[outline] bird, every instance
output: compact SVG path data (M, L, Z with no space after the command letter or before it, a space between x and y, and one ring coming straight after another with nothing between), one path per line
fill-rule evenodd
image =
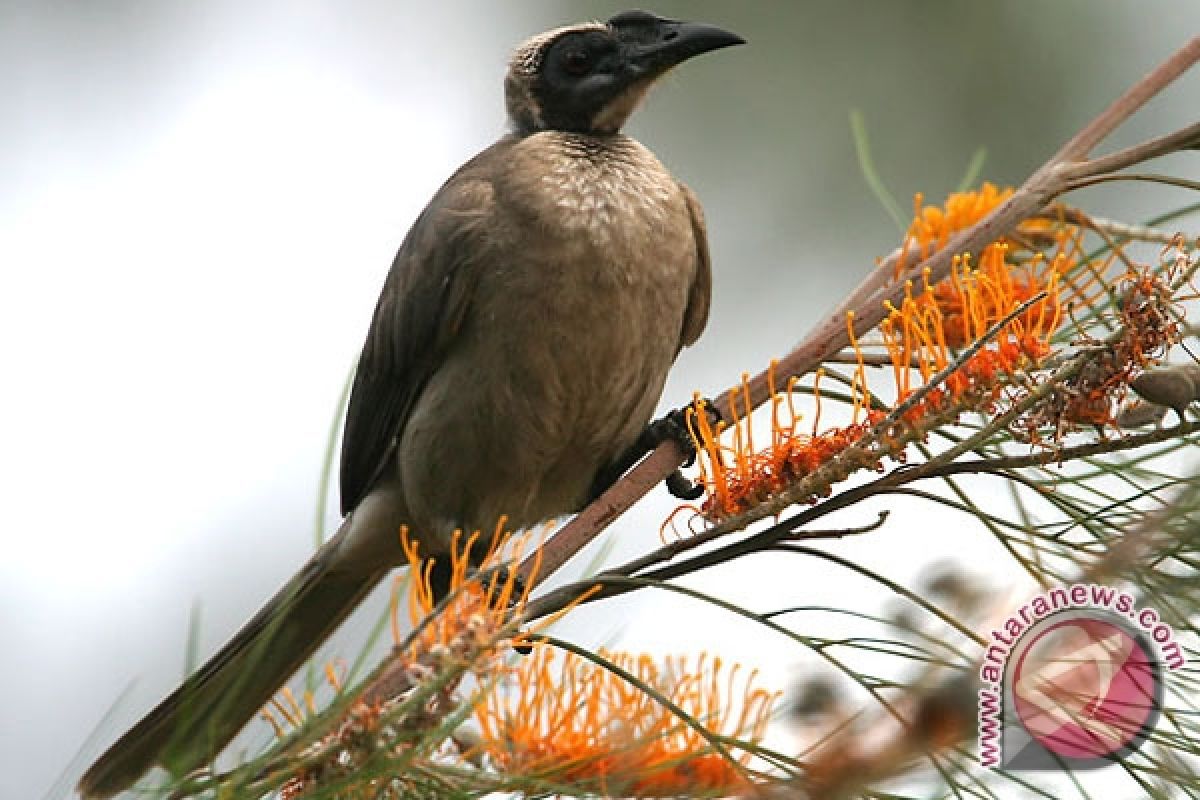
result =
M712 279L705 221L697 196L622 128L654 83L668 70L697 55L745 42L740 36L714 26L628 10L609 19L553 29L526 40L512 55L503 84L510 130L452 174L411 226L386 277L356 369L346 413L340 465L341 525L336 532L227 644L118 740L84 773L77 786L84 800L112 797L158 765L179 776L208 764L392 568L405 562L398 533L403 525L428 557L449 553L455 530L492 530L503 515L515 529L580 510L645 450L647 430L676 356L700 337L708 319Z

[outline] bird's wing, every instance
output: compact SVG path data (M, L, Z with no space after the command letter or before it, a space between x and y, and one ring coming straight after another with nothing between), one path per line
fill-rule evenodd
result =
M476 280L475 268L486 245L486 228L493 211L493 190L486 165L502 155L494 151L507 145L503 140L468 163L446 182L415 222L401 246L383 287L356 371L349 402L342 445L340 477L342 514L347 514L358 505L387 466L414 402L439 364L467 314Z
M689 292L688 303L684 317L679 348L693 344L701 335L707 323L710 307L712 278L710 256L703 210L696 196L685 184L679 183L686 201L696 247L697 257L696 271Z

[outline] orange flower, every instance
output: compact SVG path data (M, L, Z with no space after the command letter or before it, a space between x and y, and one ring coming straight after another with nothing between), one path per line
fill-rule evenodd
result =
M852 421L849 425L817 431L820 415L819 371L813 389L817 406L811 433L797 432L799 418L792 401L795 379L777 393L772 371L768 372L772 402L770 446L756 450L749 418L751 407L747 379L729 395L732 423L714 428L703 413L692 416L692 434L699 454L700 482L707 491L701 507L683 506L664 523L663 532L672 527L679 512L716 522L740 515L777 498L784 490L795 489L794 502L814 502L857 468L878 468L884 455L902 460L907 443L923 438L930 427L950 421L963 409L989 411L1013 376L1036 368L1051 352L1051 339L1063 319L1062 280L1080 259L1078 230L1059 221L1040 220L1018 229L1020 235L1037 232L1040 241L1049 241L1053 255L1024 252L1021 263L1010 261L1010 246L1004 239L985 248L975 269L966 258L955 258L949 277L931 285L926 271L919 294L910 281L899 307L893 307L878 329L893 367L895 405L903 403L954 360L954 352L974 344L1021 305L1044 292L1044 296L1011 321L939 386L927 390L922 402L906 410L899 425L878 433L879 441L851 451L887 413L873 406L863 356L853 327L853 312L847 314L847 335L860 360L851 378ZM953 194L943 207L918 207L903 248L919 247L922 257L946 244L954 233L975 223L1012 194L987 183L979 191ZM820 469L846 453L854 455L814 478Z
M882 415L879 411L856 408L855 421L848 425L817 431L815 423L820 417L819 374L816 394L818 406L811 434L797 431L801 417L793 403L794 378L783 393L775 389L773 362L768 374L772 400L771 445L755 450L751 419L746 410L750 405L748 383L745 375L739 391L731 392L729 398L733 423L713 426L706 415L689 410L690 431L698 452L699 484L706 489L706 498L699 510L685 505L680 510L699 514L710 520L721 520L749 510L786 487L811 474L865 434ZM732 444L723 445L720 438L728 430L731 434ZM673 516L664 524L663 533L673 523ZM860 412L866 421L857 422Z
M930 392L905 418L914 423L926 414L945 411L952 405L962 409L986 410L998 396L1007 376L1036 368L1051 350L1050 340L1063 318L1059 287L1060 272L1054 264L1040 269L1037 264L1014 268L1005 261L1006 245L993 245L986 249L979 269L971 269L966 259L955 258L949 278L931 287L926 281L924 292L914 297L910 284L899 308L890 305L891 312L880 326L884 344L892 358L898 404L917 390L913 383L914 368L924 385L952 361L952 351L982 339L990 329L1024 303L1044 292L1045 297L1005 324L991 340L946 378L944 386Z
M1062 387L1022 416L1017 432L1034 443L1042 441L1042 429L1052 428L1055 442L1077 425L1088 424L1099 427L1116 424L1115 410L1128 392L1133 381L1146 369L1160 363L1172 345L1180 341L1183 310L1176 301L1174 286L1179 275L1191 269L1192 259L1177 244L1166 247L1161 256L1165 263L1157 272L1146 267L1128 270L1114 286L1103 286L1104 290L1117 298L1116 312L1121 324L1117 335L1105 341L1087 340L1091 356L1075 374L1065 380Z
M901 256L896 266L895 275L899 276L912 261L910 255L922 260L946 246L954 235L973 226L1011 197L1015 191L1010 187L1000 188L986 181L979 189L953 193L949 195L942 206L924 205L924 196L918 192L914 197L914 217L901 244ZM1026 237L1042 239L1048 236L1054 239L1065 226L1064 222L1048 217L1025 219L1018 226L1012 238L1021 239ZM1006 245L1007 239L1001 238L996 243Z
M260 717L271 725L277 738L282 739L288 735L290 729L300 729L309 718L316 715L317 711L314 693L308 690L304 692L302 701L298 700L290 688L285 686L277 694L259 713ZM327 663L324 672L327 684L336 693L340 692L343 686L344 664ZM338 674L338 668L342 669L343 675Z
M513 692L491 691L483 697L475 713L482 735L479 751L504 773L584 784L601 793L618 796L657 797L699 793L731 793L749 788L748 753L731 748L733 760L715 751L707 737L643 690L611 671L571 653L560 654L548 646L540 646L513 670ZM685 658L669 659L662 667L649 657L600 651L599 656L662 694L709 734L725 740L744 737L757 744L763 735L776 696L754 686L753 672L742 683L740 710L733 707L732 696L739 670L736 666L722 675L722 661L701 656L691 669Z
M904 252L912 245L918 246L921 259L945 246L953 234L971 227L1014 194L1012 188L1001 189L986 181L979 190L951 193L943 206L923 206L923 196L919 192L914 198L914 217L904 241Z
M504 670L505 643L522 640L528 635L516 631L516 621L525 608L528 592L510 569L488 569L505 553L519 560L526 539L504 535L501 519L481 560L483 567L477 572L472 566L472 552L480 537L478 532L466 538L455 534L450 555L450 592L446 603L439 609L432 584L433 562L420 556L418 543L401 530L401 543L409 564L408 610L414 634L402 636L399 615L399 590L393 591L391 613L392 629L396 647L391 658L362 686L334 728L304 752L309 762L280 788L282 800L297 800L319 788L342 781L346 786L332 795L342 800L407 797L404 774L370 774L361 781L347 780L380 751L403 752L422 734L462 707L457 690L468 669L480 675ZM288 691L271 705L289 726L298 727L315 711L311 696L306 695L304 708ZM449 679L434 688L418 706L401 714L405 702L431 678L446 675ZM327 681L340 693L343 679L331 668L326 669ZM561 617L572 605L540 622L537 630ZM264 713L282 737L284 729L270 713ZM540 561L540 549L532 565L534 574Z
M984 249L979 268L972 271L966 261L959 259L948 278L931 287L927 284L918 301L924 308L939 315L944 344L954 348L962 348L977 340L995 323L1002 319L1016 307L1043 291L1047 291L1048 296L1027 310L1020 319L1022 324L1009 334L1020 340L1025 328L1033 329L1029 335L1046 338L1056 329L1062 313L1058 295L1059 280L1067 265L1067 257L1060 254L1050 265L1039 255L1032 264L1017 266L1007 263L1008 244L993 244Z
M311 719L318 715L313 693L306 690L301 703L287 686L259 713L273 727L277 739L284 740L292 731L298 731ZM347 754L352 742L361 739L363 733L374 729L382 713L382 704L358 699L348 709L335 730L320 740L323 744L335 741L347 744L340 754ZM310 792L318 783L323 773L327 771L324 765L314 764L295 771L279 788L279 800L298 800ZM344 684L344 665L327 664L325 668L326 682L335 693L341 693ZM356 792L352 791L342 797L359 797ZM337 674L340 666L343 675ZM276 714L282 721L276 720Z
M526 539L514 540L512 536L503 532L503 517L490 538L490 543L482 558L473 555L480 538L479 531L465 538L458 532L454 533L450 562L450 598L448 606L435 615L436 601L432 578L434 559L421 557L418 542L409 536L406 528L401 530L401 543L409 565L408 598L407 607L411 629L420 631L406 645L406 655L413 660L437 648L457 650L467 646L478 648L495 639L508 624L519 615L528 599L529 587L522 585L513 569L491 567L507 549L513 551L513 561L519 560ZM399 619L399 588L402 578L397 578L392 598L391 621L393 640L399 648L405 641ZM490 574L482 580L471 563L476 559L485 566L480 570Z

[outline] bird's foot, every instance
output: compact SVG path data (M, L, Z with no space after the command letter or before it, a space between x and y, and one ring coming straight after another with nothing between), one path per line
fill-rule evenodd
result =
M701 398L696 401L666 414L661 418L650 423L639 439L639 443L648 453L664 441L669 440L676 442L687 455L687 459L682 466L691 466L694 462L696 455L695 443L687 421L689 412L698 413L702 410L707 416L710 426L714 427L724 419L710 398Z
M688 413L706 413L710 426L715 428L722 420L722 416L710 398L702 398L691 404L672 411L649 425L640 440L645 446L647 451L653 450L663 441L672 440L684 451L686 458L681 467L689 467L694 464L697 456L696 445L688 423ZM704 495L704 488L688 479L678 467L664 480L668 491L677 498L684 500L695 500Z
M630 449L619 459L597 475L590 497L594 499L604 492L645 455L667 440L675 441L687 456L682 466L691 466L695 461L696 454L695 445L688 426L688 412L694 409L701 409L707 414L711 424L715 426L722 418L710 399L703 399L698 402L670 412L661 418L650 423ZM694 484L677 469L665 480L668 491L677 498L688 500L698 499L703 493L703 488Z

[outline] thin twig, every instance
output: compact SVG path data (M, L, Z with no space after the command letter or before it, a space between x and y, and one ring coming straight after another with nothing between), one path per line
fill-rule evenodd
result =
M1068 192L1103 183L1122 181L1133 181L1154 183L1173 186L1194 191L1200 191L1200 182L1190 180L1162 174L1121 173L1117 174L1104 174L1072 181L1067 187Z
M1195 123L1177 131L1104 156L1075 164L1065 170L1066 178L1073 180L1114 172L1182 149L1194 148L1200 141L1200 123Z
M1176 426L1109 440L1101 440L1058 450L1032 453L1026 455L962 461L933 465L927 471L924 464L913 468L922 470L922 477L942 477L955 474L1005 471L1068 461L1133 449L1190 435L1200 430L1200 421L1191 421Z
M1101 235L1107 245L1115 251L1116 239L1147 242L1162 244L1170 244L1176 241L1180 233L1145 225L1135 225L1088 214L1080 209L1068 207L1060 207L1061 218L1067 222L1092 230ZM1038 216L1049 221L1058 221L1060 215L1052 213Z
M844 364L853 366L859 363L869 367L880 367L893 368L895 363L893 356L887 353L873 353L865 352L860 355L851 350L842 350L825 360L825 364ZM918 356L914 354L911 358L909 366L914 369L919 368Z
M881 528L891 513L887 510L877 512L877 521L860 526L848 528L828 530L812 530L798 531L781 538L780 541L785 542L809 541L823 539L838 539L853 535L858 535L872 532Z

